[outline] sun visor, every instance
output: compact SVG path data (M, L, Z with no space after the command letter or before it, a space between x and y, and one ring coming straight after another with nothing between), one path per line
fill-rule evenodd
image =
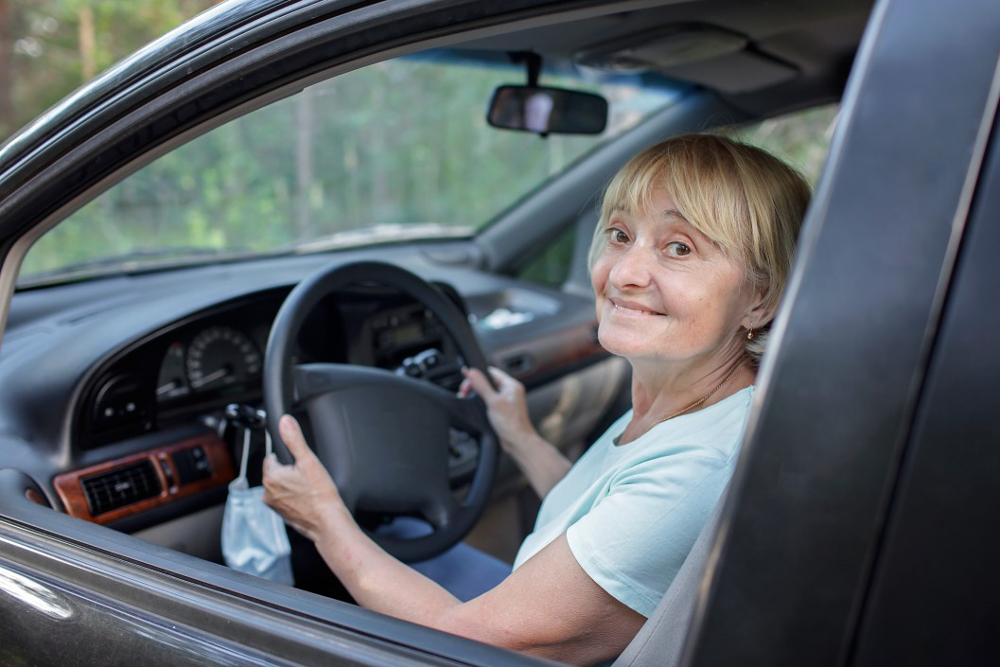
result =
M706 25L681 25L659 30L637 37L605 43L578 53L575 60L582 67L604 71L623 72L638 72L653 71L677 79L707 86L724 93L740 93L764 88L791 80L797 76L798 70L788 64L756 51L748 37L738 33Z
M707 86L724 93L741 93L762 89L794 79L798 74L798 70L792 66L759 53L748 51L742 51L706 60L672 67L659 71L673 78Z

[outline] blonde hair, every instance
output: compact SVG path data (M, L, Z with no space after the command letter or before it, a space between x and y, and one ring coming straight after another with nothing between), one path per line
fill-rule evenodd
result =
M672 138L648 148L631 159L611 181L605 193L601 213L589 254L589 267L593 267L603 249L603 236L614 210L623 210L631 214L646 210L654 190L665 190L681 214L696 228L745 269L748 285L762 293L766 312L773 313L780 299L790 267L798 234L810 197L810 187L799 173L764 150L720 136L704 134L690 134ZM746 343L747 353L756 363L765 349L769 321L754 327L754 338Z

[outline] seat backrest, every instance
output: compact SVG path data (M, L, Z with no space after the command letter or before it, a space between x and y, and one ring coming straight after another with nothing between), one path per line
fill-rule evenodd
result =
M611 667L678 667L694 614L699 589L703 580L728 491L728 486L720 498L679 571L661 601L633 640Z

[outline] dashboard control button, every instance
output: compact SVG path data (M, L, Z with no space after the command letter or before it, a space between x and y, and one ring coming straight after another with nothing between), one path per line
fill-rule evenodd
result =
M178 452L173 455L179 481L183 485L211 477L212 473L211 463L201 445L197 445L189 449Z

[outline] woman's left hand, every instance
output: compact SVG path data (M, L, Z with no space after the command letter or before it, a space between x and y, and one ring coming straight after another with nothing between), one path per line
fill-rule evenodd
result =
M519 449L527 445L537 433L530 420L524 386L515 378L495 367L489 367L488 370L496 388L481 371L475 368L462 368L464 379L458 391L458 397L464 398L474 391L482 398L488 409L488 419L499 437L504 450L516 456Z
M296 420L289 415L284 415L279 422L280 435L295 460L292 465L282 465L273 454L265 459L263 469L264 501L284 517L286 522L315 543L324 533L337 513L347 512L336 486L314 452L310 449Z

